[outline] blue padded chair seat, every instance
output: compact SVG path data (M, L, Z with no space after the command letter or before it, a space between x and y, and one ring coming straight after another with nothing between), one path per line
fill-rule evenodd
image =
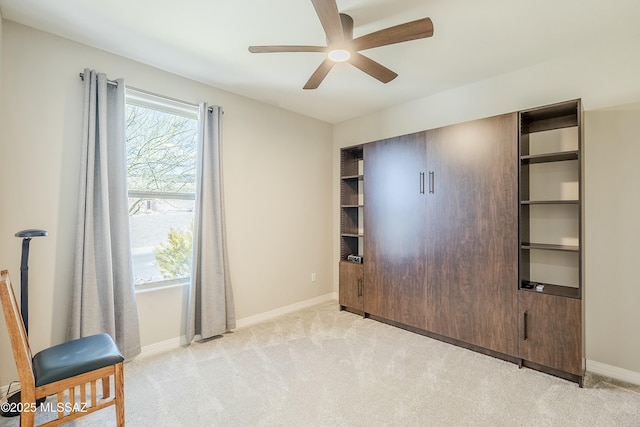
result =
M36 386L40 386L122 362L124 359L114 341L108 334L102 333L73 340L48 348L36 354L33 358L33 368Z

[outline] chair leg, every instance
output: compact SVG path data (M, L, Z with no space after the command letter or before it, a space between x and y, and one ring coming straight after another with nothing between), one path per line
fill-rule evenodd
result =
M117 427L125 427L125 418L124 385L124 376L123 363L119 363L115 365L115 373L114 377L115 385L115 394L116 404L115 402L116 411Z
M21 393L21 404L31 405L31 401L32 402L36 403L35 390L28 385L21 384L22 388ZM27 410L20 413L20 427L33 427L35 424L35 413L32 408L28 408Z
M35 412L33 411L25 411L20 414L20 427L33 427L35 423Z

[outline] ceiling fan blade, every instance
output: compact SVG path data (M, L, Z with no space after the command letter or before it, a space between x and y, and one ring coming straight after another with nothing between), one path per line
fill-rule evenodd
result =
M415 21L409 22L371 33L367 35L359 37L353 40L352 45L353 49L357 51L403 42L430 37L433 35L433 24L430 18L425 18Z
M274 45L272 46L249 46L248 50L252 53L269 53L292 52L326 52L328 47L320 46L300 46Z
M315 89L319 87L319 86L332 68L335 63L331 60L327 58L320 65L312 75L307 82L303 88L307 90L310 89Z
M396 78L398 74L380 64L361 54L354 51L349 60L350 63L364 72L375 78L383 83L387 83Z
M325 32L329 45L340 44L344 41L344 36L340 17L336 2L335 0L311 0L321 23Z

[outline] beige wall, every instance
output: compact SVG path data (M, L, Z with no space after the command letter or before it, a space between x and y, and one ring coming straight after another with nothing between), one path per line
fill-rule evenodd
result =
M585 238L586 260L585 267L586 285L586 337L587 355L591 360L640 372L640 340L638 336L640 305L640 280L638 274L640 230L638 188L640 184L640 168L637 161L640 157L640 104L628 110L592 111L585 113L586 138L585 145L585 170L586 206Z
M0 10L0 99L2 99L2 83L1 85L2 79L2 33L3 23L2 14L2 10ZM2 127L2 118L0 115L0 130Z
M77 73L87 66L105 72L112 78L125 77L129 85L192 102L206 101L222 105L226 110L224 126L225 176L232 274L239 318L251 316L337 290L338 230L338 156L340 147L573 98L582 97L586 110L586 236L587 358L640 373L640 348L634 339L639 286L630 269L633 244L632 202L633 180L638 181L628 163L637 149L626 136L634 135L627 113L590 111L601 108L640 101L640 59L636 54L640 40L632 39L615 46L595 46L553 61L411 102L333 126L184 79L144 65L0 19L0 192L5 203L0 215L0 267L9 269L17 286L20 243L12 234L23 228L40 227L49 230L51 236L33 241L30 261L32 337L34 351L63 340L72 265L72 246L75 220L81 88ZM144 346L182 335L185 288L176 288L137 295ZM0 386L15 378L4 324L0 328ZM607 150L612 128L621 135L614 142L621 150ZM310 283L310 272L318 273L318 282Z
M223 131L224 167L230 264L238 318L245 318L332 292L331 225L331 125L191 81L129 60L8 21L3 21L2 57L1 148L0 189L3 205L0 221L0 267L9 269L15 284L19 286L20 240L12 236L16 231L26 228L42 228L49 231L49 237L32 240L30 263L30 324L32 348L36 351L64 339L72 270L77 197L82 88L78 73L87 67L104 72L111 78L124 77L128 85L194 103L205 101L223 106L225 111ZM138 294L138 304L141 320L142 345L148 345L183 335L185 288L178 288ZM0 321L0 386L16 378L4 324ZM317 282L311 282L311 273L317 273Z
M334 125L333 131L334 147L333 237L334 283L338 282L339 236L339 148L365 142L577 98L582 98L584 109L589 110L640 102L640 55L640 37L622 40L618 45L586 46L569 55L524 69L390 108ZM621 150L609 152L608 127L617 122L613 112L608 123L598 115L586 114L586 196L586 279L584 284L586 296L586 359L639 373L634 378L640 378L640 345L637 339L639 288L638 278L624 262L631 261L634 251L634 239L638 241L636 213L629 204L639 207L635 189L639 181L633 153L638 154L637 124L634 140L629 139L634 133L626 120L619 131L626 136L618 138L616 144L621 144ZM593 181L617 169L615 174L593 186ZM620 227L620 231L609 235L604 232L612 227ZM590 124L591 120L598 120L598 124Z

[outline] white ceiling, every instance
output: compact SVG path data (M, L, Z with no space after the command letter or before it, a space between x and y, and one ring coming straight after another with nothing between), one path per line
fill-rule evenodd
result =
M640 0L337 0L339 10L354 18L354 37L424 17L430 17L434 24L434 37L363 51L368 56L398 73L399 77L385 85L347 64L337 64L317 90L303 91L302 86L324 58L322 53L251 54L246 50L249 45L285 44L325 45L325 36L310 0L0 0L0 7L4 18L52 33L169 71L207 84L325 121L333 123L549 60L574 50L618 41L640 34Z

